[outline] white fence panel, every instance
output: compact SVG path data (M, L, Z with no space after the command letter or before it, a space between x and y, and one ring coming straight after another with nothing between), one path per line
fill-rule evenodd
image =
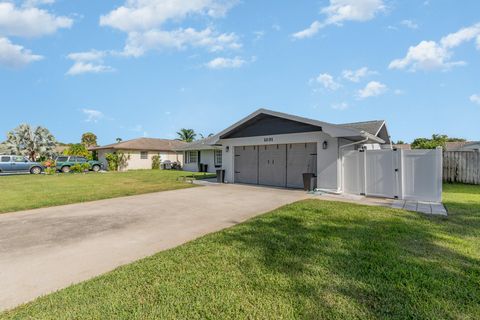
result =
M366 190L365 194L373 196L382 197L393 198L397 195L395 167L395 160L396 151L390 150L365 150L366 158Z
M440 148L435 150L403 150L403 198L407 200L426 200L440 202L442 198L442 152Z
M365 192L364 162L364 154L357 151L345 151L343 157L343 170L344 192L352 194L364 194Z
M442 195L442 154L441 149L435 150L383 150L349 151L344 152L342 157L343 169L342 176L343 186L343 192L347 193L390 198L425 201L440 202Z

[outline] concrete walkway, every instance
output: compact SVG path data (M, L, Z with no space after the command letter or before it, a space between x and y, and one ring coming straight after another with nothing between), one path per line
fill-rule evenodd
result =
M0 310L5 310L43 295L107 272L119 266L176 246L206 234L229 227L257 215L295 201L311 197L302 191L297 191L236 185L212 185L204 187L164 192L48 208L39 209L0 215Z

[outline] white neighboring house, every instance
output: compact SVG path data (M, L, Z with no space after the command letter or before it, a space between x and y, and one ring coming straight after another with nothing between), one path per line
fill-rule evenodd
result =
M197 172L206 167L206 172L215 173L217 169L221 169L223 157L221 144L216 146L215 141L219 139L217 135L189 143L182 147L177 149L178 152L182 152L184 161L183 169L186 171Z
M89 151L96 151L98 156L99 161L103 163L105 168L108 168L106 157L106 154L110 153L119 152L123 153L129 157L126 168L121 168L121 170L152 169L152 157L159 154L161 162L168 160L172 162L179 162L183 167L183 153L175 151L177 149L185 145L187 143L181 141L175 140L148 138L139 138L137 139L129 140L103 146L90 148Z

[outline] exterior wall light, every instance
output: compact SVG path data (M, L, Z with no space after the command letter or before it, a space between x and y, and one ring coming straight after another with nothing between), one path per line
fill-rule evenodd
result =
M328 147L328 142L326 141L324 141L322 145L322 147L325 151Z
M225 151L228 152L229 152L230 148L231 147L227 146L226 147Z

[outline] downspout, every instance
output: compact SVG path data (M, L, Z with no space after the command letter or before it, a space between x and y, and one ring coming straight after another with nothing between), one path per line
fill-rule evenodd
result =
M339 147L339 156L341 156L341 178L340 180L341 184L340 193L343 193L344 191L344 179L343 160L343 153L342 151L344 148L360 144L366 143L369 139L368 137L363 140L340 146Z

